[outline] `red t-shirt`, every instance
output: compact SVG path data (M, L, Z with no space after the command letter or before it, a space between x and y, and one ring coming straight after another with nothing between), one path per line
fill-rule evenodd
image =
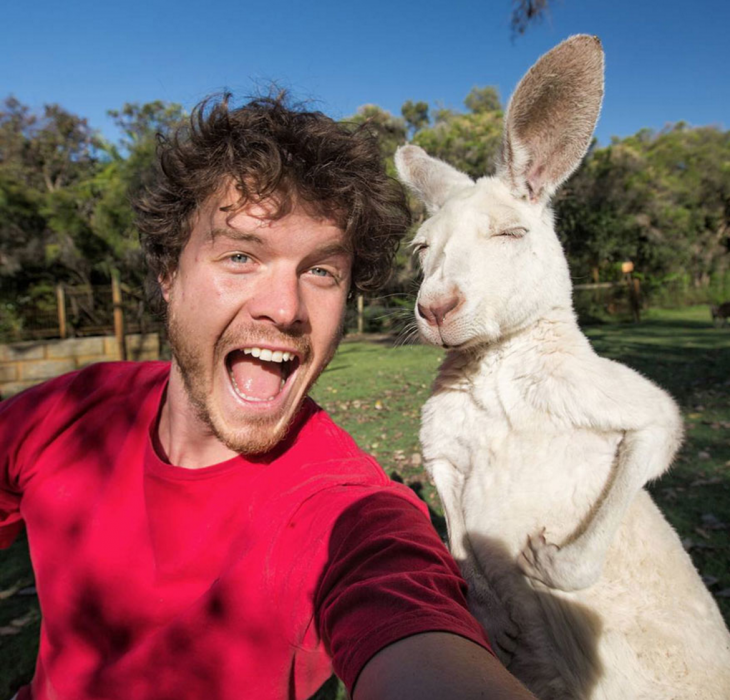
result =
M452 631L488 648L482 630L466 610L463 579L427 519L427 509L408 489L390 481L377 464L311 400L307 400L285 442L263 458L237 458L196 471L173 466L159 459L151 440L169 371L166 363L114 363L96 365L31 389L0 404L0 547L9 545L25 521L43 616L39 655L33 684L19 696L36 700L167 699L308 698L335 671L351 690L361 668L378 650L403 637L426 631Z

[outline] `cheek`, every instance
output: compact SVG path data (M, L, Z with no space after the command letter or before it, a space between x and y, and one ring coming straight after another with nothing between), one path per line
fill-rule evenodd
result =
M313 334L317 334L324 338L328 339L334 336L338 333L346 307L347 293L342 293L332 294L325 298L320 295L315 295L315 298L308 300L309 315Z
M196 278L186 278L183 284L175 285L171 291L170 309L180 318L185 318L199 325L201 329L219 324L222 318L228 316L235 305L235 300L241 297L237 294L234 286L229 283L215 280L211 278Z

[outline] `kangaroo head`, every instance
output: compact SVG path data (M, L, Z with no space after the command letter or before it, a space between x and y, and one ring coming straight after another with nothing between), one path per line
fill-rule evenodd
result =
M495 176L473 180L449 165L429 156L417 146L402 146L395 155L399 176L424 203L431 216L417 232L412 245L418 252L424 277L418 296L416 314L423 339L436 345L464 348L492 342L507 334L523 329L555 309L571 309L571 287L567 262L555 232L549 200L562 182L576 169L588 148L599 113L603 94L603 52L597 38L580 34L565 41L539 59L520 82L507 108L500 162Z

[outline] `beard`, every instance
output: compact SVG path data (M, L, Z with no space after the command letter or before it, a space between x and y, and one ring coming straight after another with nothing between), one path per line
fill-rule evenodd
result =
M330 362L344 333L344 315L336 336L327 353L325 359L312 375L296 406L286 414L285 404L283 416L280 412L247 416L246 425L239 427L231 426L224 418L213 399L215 394L213 385L215 369L220 368L227 373L226 355L237 348L280 343L284 339L286 345L295 349L301 358L296 371L305 373L311 369L312 359L312 348L308 339L297 333L288 333L281 331L266 333L227 329L214 345L212 366L207 366L205 347L195 341L195 332L178 320L172 309L168 307L167 332L173 358L173 366L179 371L187 397L199 421L209 429L221 443L230 450L242 455L256 455L270 451L284 439L312 385Z

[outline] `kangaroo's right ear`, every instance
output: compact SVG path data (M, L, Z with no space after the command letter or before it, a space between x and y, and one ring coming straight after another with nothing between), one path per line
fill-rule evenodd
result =
M470 177L444 162L430 156L420 147L409 145L398 148L395 155L395 163L400 180L408 186L425 205L431 214L435 213L456 190L475 184Z
M533 202L546 202L559 186L577 167L588 148L600 110L603 94L604 57L600 42L596 36L576 35L566 40L540 58L522 79L510 101L507 112L501 161L497 174L518 197L523 197Z

